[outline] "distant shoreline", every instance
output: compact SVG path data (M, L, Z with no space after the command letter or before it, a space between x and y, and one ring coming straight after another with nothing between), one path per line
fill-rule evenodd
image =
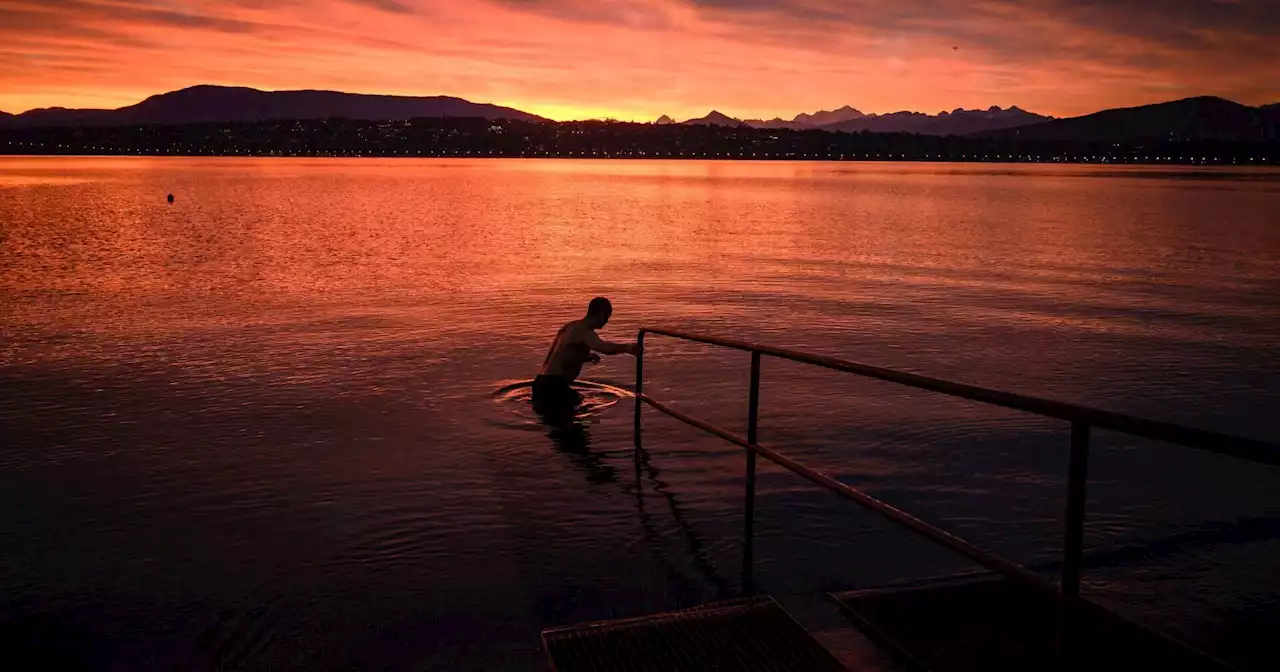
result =
M21 128L0 130L0 155L173 156L380 158L522 158L660 160L875 161L994 163L1198 165L1280 165L1280 140L1238 142L1192 137L1066 140L1029 139L1010 132L961 136L750 128L745 126L631 124L618 122L542 123L476 118L439 118L386 121L331 119L231 123L215 122L168 125Z
M773 163L934 163L988 165L1102 165L1226 167L1268 167L1280 169L1280 159L1265 157L1225 160L1173 157L1168 160L1134 160L1126 157L1021 159L1000 157L982 158L907 157L903 158L875 157L837 157L773 156L747 157L709 155L705 156L667 156L555 155L386 154L359 153L351 154L283 154L275 153L245 154L116 152L112 153L54 152L7 152L0 148L0 157L9 158L192 158L317 159L484 160L585 160L608 161L719 161Z

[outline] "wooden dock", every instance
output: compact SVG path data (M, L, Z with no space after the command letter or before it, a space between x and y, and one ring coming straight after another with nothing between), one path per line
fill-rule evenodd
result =
M984 573L928 580L882 588L851 591L832 595L860 630L900 658L908 667L929 672L952 672L978 670L985 672L1067 671L1096 672L1186 671L1225 672L1235 668L1084 600L1064 604L1051 595L1033 591L995 575Z
M880 652L874 661L845 660L860 672L871 669L911 670L917 672L1207 672L1239 672L1234 667L1083 599L1065 601L990 573L982 572L831 594L836 604ZM636 618L582 624L543 631L543 640L554 672L677 672L697 670L721 672L849 672L844 666L771 597L760 597L713 603L700 607Z
M546 630L542 636L554 672L679 672L688 671L723 672L849 672L772 598L761 597L713 603L696 608L637 618L590 623Z

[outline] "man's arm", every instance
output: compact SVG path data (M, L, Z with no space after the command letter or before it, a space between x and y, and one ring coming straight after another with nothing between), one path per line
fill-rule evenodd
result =
M598 336L593 330L584 328L581 337L582 341L592 350L606 355L627 354L635 355L638 348L637 344L631 343L624 344L605 341Z

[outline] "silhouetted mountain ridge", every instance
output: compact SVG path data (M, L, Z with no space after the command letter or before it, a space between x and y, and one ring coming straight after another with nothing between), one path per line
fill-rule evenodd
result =
M882 115L868 115L861 118L824 126L828 130L837 130L849 132L862 132L893 133L902 132L926 135L962 135L1040 123L1053 118L1025 111L1015 106L1005 109L993 106L985 110L967 110L959 108L949 112L943 111L934 116L917 112L905 111Z
M931 115L919 112L905 111L882 115L865 114L847 105L837 110L798 114L791 122L778 118L766 121L757 119L739 120L715 111L704 117L689 120L682 123L729 126L745 125L755 128L783 128L797 130L815 129L850 132L909 133L940 136L969 134L1039 123L1053 118L1024 111L1016 106L1006 109L994 106L985 110L966 110L962 109Z
M848 105L830 111L822 110L810 114L804 113L796 114L792 122L814 126L822 126L855 120L868 115Z
M1097 142L1217 140L1235 142L1274 141L1280 139L1280 109L1273 106L1251 107L1213 96L1201 96L1151 105L1107 110L1088 115L991 132L983 134L991 137L1050 142Z
M288 91L264 91L250 88L201 85L150 97L139 103L113 110L50 108L32 110L0 120L11 126L100 126L148 123L177 124L200 122L253 122L277 119L314 119L336 117L365 120L402 119L425 117L472 117L529 121L542 121L541 117L507 107L471 102L460 98L444 96L419 97L359 94L312 90Z
M761 129L784 129L802 130L816 128L805 123L785 120L779 117L768 120L754 119L747 119L740 122L752 128Z
M716 110L713 110L703 117L688 120L679 123L686 125L705 125L728 126L737 126L742 125L742 121L728 116Z

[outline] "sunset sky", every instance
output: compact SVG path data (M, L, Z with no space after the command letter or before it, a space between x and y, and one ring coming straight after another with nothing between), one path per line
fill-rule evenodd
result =
M781 117L848 104L867 112L1011 106L1060 117L1209 93L1253 105L1280 101L1280 0L460 0L0 0L0 111L19 112L35 107L120 107L157 93L203 83L278 89L320 88L357 92L455 96L507 105L556 119L603 117L644 121L665 113L682 120L717 109L737 117Z

